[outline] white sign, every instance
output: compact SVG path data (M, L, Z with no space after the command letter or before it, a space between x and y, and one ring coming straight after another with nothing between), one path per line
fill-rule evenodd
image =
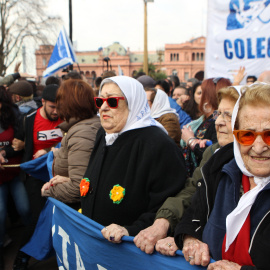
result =
M205 63L205 78L218 77L226 77L233 80L232 74L242 66L246 68L247 75L254 75L258 77L264 70L270 70L270 0L208 0L208 28Z

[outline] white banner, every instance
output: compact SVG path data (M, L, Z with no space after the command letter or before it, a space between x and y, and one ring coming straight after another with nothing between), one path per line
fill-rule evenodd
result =
M233 75L240 66L245 66L247 75L254 75L258 77L264 70L270 70L270 0L208 0L208 27L206 51L205 64L205 78L218 77L227 77L233 81ZM246 83L246 77L242 82Z

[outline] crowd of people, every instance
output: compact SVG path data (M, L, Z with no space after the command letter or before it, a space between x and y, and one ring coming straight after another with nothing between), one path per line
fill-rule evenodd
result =
M0 80L0 252L0 270L4 270L4 246L6 217L18 213L24 227L21 239L20 249L29 241L34 232L40 214L49 196L64 203L104 226L101 232L105 239L116 244L121 243L122 236L134 236L134 244L148 255L156 251L167 256L175 256L177 248L182 250L185 258L191 265L208 266L209 270L235 270L268 269L270 264L268 256L270 211L270 162L270 72L266 71L258 77L248 75L244 86L239 85L244 77L244 69L240 68L233 82L223 77L206 79L202 81L193 78L183 85L177 76L171 76L164 80L157 81L143 73L139 77L118 76L110 70L97 78L93 87L74 71L68 73L60 79L53 76L47 78L45 86L38 86L26 80L29 75L17 72ZM52 178L47 182L24 172L18 167L21 163L40 158L49 152L53 152ZM30 256L19 249L13 266L14 270L27 269ZM7 207L10 201L14 201L14 208ZM210 257L216 261L210 264Z

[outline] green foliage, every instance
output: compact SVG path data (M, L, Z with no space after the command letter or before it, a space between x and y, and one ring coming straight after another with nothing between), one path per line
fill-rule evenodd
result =
M159 70L156 71L156 66L154 64L150 63L149 62L148 68L148 72L149 76L153 78L153 79L157 81L158 80L163 80L167 78L167 77L166 73L163 72ZM143 68L141 68L137 71L140 72L144 71L143 70Z

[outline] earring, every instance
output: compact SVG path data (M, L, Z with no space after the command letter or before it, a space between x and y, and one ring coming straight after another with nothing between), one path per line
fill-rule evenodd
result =
M211 111L211 109L210 108L206 108L206 107L208 103L207 102L203 104L203 111L206 113L210 113Z

